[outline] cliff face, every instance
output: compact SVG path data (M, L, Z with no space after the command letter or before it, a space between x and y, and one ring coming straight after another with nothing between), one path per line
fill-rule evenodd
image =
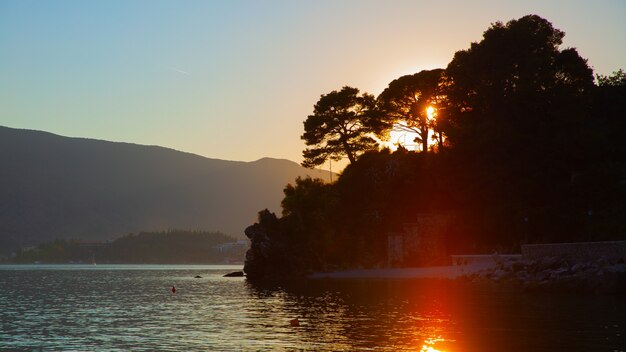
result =
M299 251L293 240L288 234L288 230L284 229L276 215L264 209L259 215L258 222L246 228L245 233L250 241L250 247L246 254L244 267L244 271L250 280L262 280L283 279L302 276L307 265L302 262L304 253L303 251Z
M63 137L43 132L0 127L0 248L6 248L41 243L57 238L95 239L101 240L139 231L158 231L176 228L218 231L242 238L244 228L253 222L258 211L265 208L277 210L283 197L282 188L299 176L328 177L328 172L305 169L291 161L266 158L251 162L241 162L212 159L160 147Z

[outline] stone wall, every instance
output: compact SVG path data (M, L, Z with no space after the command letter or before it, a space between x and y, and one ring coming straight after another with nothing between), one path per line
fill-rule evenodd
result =
M443 261L447 261L443 240L444 234L449 226L450 220L450 216L439 214L418 214L415 222L408 222L403 224L402 228L403 232L389 232L387 238L388 266L392 267L399 266L429 266L441 264Z
M502 261L511 261L518 260L522 259L522 256L518 254L489 254L485 255L450 255L452 265L474 265L478 264L493 265L497 264Z
M593 262L599 259L604 258L610 261L626 261L626 241L608 241L604 242L565 243L549 244L532 244L522 245L521 251L524 259L536 260L547 257L557 257L562 258L572 263Z

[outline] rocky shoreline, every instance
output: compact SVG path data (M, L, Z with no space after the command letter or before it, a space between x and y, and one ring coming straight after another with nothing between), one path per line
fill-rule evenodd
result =
M602 257L594 261L571 263L564 258L554 257L546 257L534 260L524 259L517 260L503 259L494 254L493 258L496 265L488 268L461 276L461 278L474 282L490 281L500 283L509 283L520 285L525 291L536 292L571 292L609 294L626 294L626 264L621 260L612 260Z
M609 242L537 245L530 249L524 247L521 255L500 255L456 256L465 258L451 258L455 264L441 267L349 269L340 271L320 272L312 272L302 257L302 249L294 250L285 245L280 229L261 225L257 223L247 228L244 232L251 241L251 246L246 255L244 271L249 280L273 280L278 281L303 279L400 278L408 279L415 278L462 280L478 283L490 282L516 285L529 292L597 293L602 294L626 294L626 268L624 250L626 242Z

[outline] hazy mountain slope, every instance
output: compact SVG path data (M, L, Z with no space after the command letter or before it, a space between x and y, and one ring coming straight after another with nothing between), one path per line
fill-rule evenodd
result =
M329 173L305 169L291 161L266 158L253 162L239 162L210 159L165 148L59 136L43 132L0 127L0 247L36 243L60 237L72 238L105 239L140 230L162 230L172 228L217 230L237 236L241 235L244 228L255 220L258 211L267 207L278 212L283 187L298 176L310 175L314 177L327 178Z

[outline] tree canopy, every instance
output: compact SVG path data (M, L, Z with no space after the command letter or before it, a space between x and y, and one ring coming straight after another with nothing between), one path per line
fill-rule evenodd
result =
M378 116L376 109L376 102L374 96L366 93L359 95L359 89L346 86L339 91L333 91L322 96L314 107L314 112L304 122L305 133L301 137L305 142L307 146L312 146L303 151L304 160L301 164L306 167L313 167L321 165L327 160L339 160L344 156L348 158L351 163L355 161L358 155L363 152L377 149L378 143L372 136L377 135L382 136L387 126Z
M599 75L597 76L598 84L601 87L609 86L616 87L622 87L626 86L626 72L622 69L614 72L611 76Z
M446 131L449 142L459 157L459 165L467 164L463 171L465 181L474 194L466 196L488 202L476 206L504 207L509 205L524 209L540 206L552 207L566 199L567 187L556 186L566 184L590 157L594 138L588 117L593 87L593 72L574 48L560 49L565 32L554 28L550 22L536 15L529 15L503 24L499 22L493 24L484 32L482 40L471 44L470 49L458 51L446 69L442 87L450 123Z
M466 50L458 51L446 69L445 94L453 129L448 131L453 143L461 143L484 140L487 148L500 147L502 142L511 138L511 134L525 134L530 131L552 133L560 117L572 118L584 114L585 99L593 86L592 71L574 48L559 49L565 33L554 28L550 22L536 15L529 15L505 24L497 22L484 32L483 39ZM487 135L485 130L493 130L496 135Z
M395 128L403 131L412 132L417 134L416 142L419 142L422 146L422 151L427 153L430 134L430 130L436 127L436 121L430 120L427 112L428 106L432 107L436 106L439 98L438 89L438 84L444 69L436 69L434 70L424 70L418 73L411 75L406 75L392 81L384 91L377 98L379 106L387 123L393 124Z
M422 215L449 215L450 228L439 233L449 254L466 253L515 252L525 243L623 240L626 232L626 74L621 70L609 76L598 76L595 85L592 70L574 48L560 49L565 34L540 16L530 15L509 22L492 24L484 33L482 40L457 53L445 70L424 71L394 79L374 103L370 95L358 96L358 89L348 87L323 96L305 123L307 145L315 145L317 149L305 150L308 166L348 154L351 161L334 184L302 178L284 189L283 217L260 222L250 230L253 248L258 241L259 255L267 253L266 248L276 248L281 267L302 265L300 271L385 265L388 235L405 231ZM446 153L428 154L409 151L405 148L376 150L371 136L391 126L418 133L423 152L427 151L430 131L446 132ZM429 120L425 108L433 104L445 119Z

